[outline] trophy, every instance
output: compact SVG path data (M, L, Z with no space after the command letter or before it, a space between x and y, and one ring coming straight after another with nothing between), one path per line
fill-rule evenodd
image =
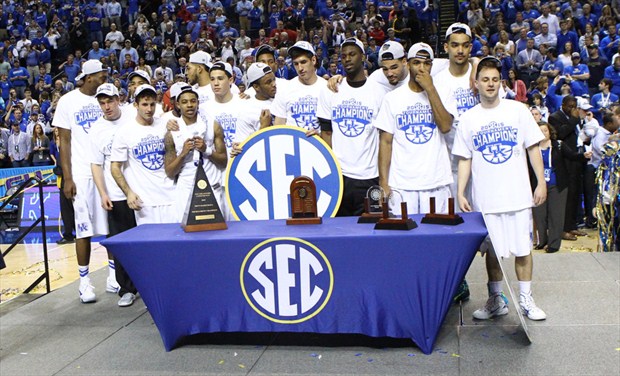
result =
M286 223L287 225L310 224L322 224L322 218L317 216L317 208L316 187L314 182L311 178L304 176L296 177L291 183L290 188L290 197L292 218L287 219Z
M464 222L463 218L457 214L455 214L455 207L454 198L449 198L448 202L448 206L449 214L439 214L435 212L436 208L435 197L430 197L430 213L426 214L421 221L422 223L429 224L433 224L450 225L452 226L460 224Z
M359 218L357 223L377 223L379 219L383 217L383 213L382 204L385 193L382 187L378 185L372 185L367 191L366 196L364 200L364 211Z
M227 226L203 167L202 158L200 158L195 176L193 188L181 224L185 232L191 232L227 229Z
M384 197L382 203L382 216L376 224L374 229L387 230L411 230L417 227L417 223L408 217L407 207L407 203L402 200L402 195L398 191L392 190L391 194L387 197ZM394 193L398 193L401 199L400 201L401 216L400 218L394 217L390 217L389 208L389 201L394 197Z

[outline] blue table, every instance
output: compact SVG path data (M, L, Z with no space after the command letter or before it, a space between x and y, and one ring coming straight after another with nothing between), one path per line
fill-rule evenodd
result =
M229 230L194 233L184 233L179 225L143 225L108 239L102 242L122 263L135 283L161 335L166 350L171 351L182 337L200 333L227 332L296 332L362 334L375 337L411 338L425 353L430 353L439 330L452 301L453 294L466 273L479 246L488 232L479 213L464 214L465 223L454 227L420 224L421 216L412 216L420 226L412 231L373 230L373 224L356 224L356 218L324 218L322 225L287 226L284 221L254 221L228 222Z

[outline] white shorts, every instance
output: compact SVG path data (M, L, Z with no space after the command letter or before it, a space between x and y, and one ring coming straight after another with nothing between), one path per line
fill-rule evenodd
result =
M178 219L178 214L177 210L173 204L167 204L169 205L149 206L144 206L139 210L135 210L136 225L151 224L174 223L181 223Z
M95 236L100 236L108 234L107 212L101 207L101 199L92 178L81 178L75 180L76 190L76 194L73 201L75 224L76 238L80 239Z
M448 213L448 200L451 196L449 186L447 185L435 189L427 190L403 190L391 188L393 192L392 197L390 200L390 208L393 214L397 216L401 215L401 202L407 202L407 211L409 215L414 214L426 214L430 212L430 198L435 196L435 209L436 213Z
M504 258L509 258L511 254L517 257L528 256L531 252L533 241L533 231L532 210L530 208L512 212L491 214L482 214L488 231L491 242L497 256Z

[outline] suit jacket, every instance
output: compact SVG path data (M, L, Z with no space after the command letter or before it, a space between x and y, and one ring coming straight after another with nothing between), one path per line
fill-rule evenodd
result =
M577 135L576 128L579 122L578 118L570 116L567 117L560 109L550 115L548 119L548 123L553 126L557 133L558 134L557 139L563 142L564 145L570 147L573 151L577 151Z
M552 140L551 145L551 163L556 176L556 186L560 191L568 187L569 181L570 180L568 167L569 161L574 161L581 162L586 161L582 153L578 153L573 149L566 147L565 143L560 141ZM530 175L530 180L533 190L537 187L537 182L536 176L528 158L528 164Z

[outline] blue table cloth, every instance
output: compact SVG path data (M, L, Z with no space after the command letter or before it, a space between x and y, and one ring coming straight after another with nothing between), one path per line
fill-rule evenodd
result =
M421 223L421 216L411 216L420 226L412 231L374 230L374 224L356 224L357 218L323 218L323 225L286 226L285 221L245 221L228 223L228 230L186 233L177 225L143 225L101 242L124 266L134 282L160 332L166 350L171 351L182 337L200 333L227 332L295 332L361 334L376 337L411 338L424 353L430 353L439 330L452 301L452 296L465 275L479 246L488 233L480 213L463 214L466 223L456 226L429 225Z

